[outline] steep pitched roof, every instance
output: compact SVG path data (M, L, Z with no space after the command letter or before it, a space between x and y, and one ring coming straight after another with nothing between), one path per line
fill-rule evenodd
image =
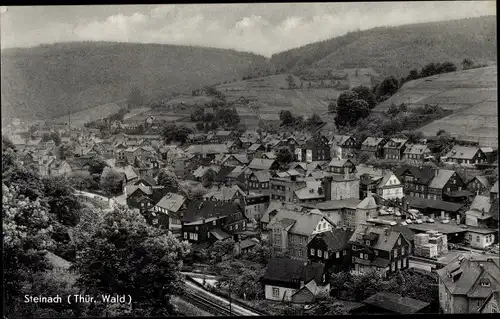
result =
M418 155L423 154L431 152L430 151L427 145L421 144L411 144L407 146L408 147L404 150L403 154L416 154Z
M248 149L248 151L257 151L258 149L264 147L260 144L254 143L256 144L252 144Z
M315 235L311 240L311 241L317 238L322 239L326 243L329 250L333 252L341 251L346 248L351 237L354 231L349 230L345 230L336 228L329 231L320 233Z
M499 183L497 180L494 185L492 187L490 192L493 193L499 194L498 193Z
M173 212L177 212L187 199L185 197L179 194L173 193L168 193L155 205Z
M490 211L491 205L490 197L489 196L485 196L477 195L474 199L470 206L470 210L474 210L481 211L484 209L484 210L486 213Z
M269 170L274 163L275 161L271 159L254 158L250 163L248 166L248 168L258 170Z
M391 138L384 146L384 148L401 148L406 142L407 144L408 139L395 138ZM391 145L395 145L396 146L391 146Z
M186 152L192 154L221 154L228 153L228 149L226 145L224 144L196 144L189 146L186 150Z
M234 186L228 187L214 188L204 195L203 198L215 200L220 201L225 201L232 200L237 193L238 193L242 195L245 193L241 190L241 188L236 185L232 185Z
M231 215L241 210L241 208L238 204L218 201L202 201L194 200L189 203L185 213L183 217L183 221L188 222L192 222L206 218L211 218L227 216Z
M420 184L428 185L430 181L434 178L434 170L431 168L424 166L422 167L404 166L396 169L394 173L395 173L397 177L401 180L402 175L406 172L408 172L413 176L416 178L417 182L422 183Z
M305 265L303 261L280 258L273 258L268 261L265 274L263 278L265 280L269 280L294 283L302 281L307 283L314 279L318 283L320 283L323 275L324 265L320 263L313 263Z
M256 171L252 173L252 174L257 178L258 182L264 183L262 182L269 182L270 178L272 177L269 171L262 170L264 171Z
M350 242L356 243L362 240L363 236L367 235L371 233L378 234L378 238L376 242L372 247L379 250L387 251L391 251L398 239L402 234L394 229L389 227L385 227L375 226L364 224L362 224L357 227L355 231L351 237Z
M373 196L367 196L364 200L359 203L356 208L359 209L364 209L368 210L372 209L376 209L378 206Z
M380 144L384 139L383 138L373 137L368 137L363 141L362 146L376 146Z
M455 172L456 171L444 169L438 169L434 177L431 181L429 185L430 188L443 189Z
M488 288L489 292L500 289L499 277L500 278L499 258L485 255L467 255L458 256L454 261L453 261L444 267L436 271L442 281L447 287L451 294L458 295L469 295L474 289L479 278L485 275L489 275L489 277L494 279ZM485 292L478 291L474 291L480 294Z
M329 162L328 166L331 167L343 167L347 162L351 162L352 163L349 159L333 159Z
M344 135L333 135L333 139L332 137L331 141L340 146L343 146L351 137L352 136Z
M291 233L303 235L307 236L311 236L313 232L318 224L322 219L329 220L322 213L308 212L303 212L295 211L287 209L279 209L276 215L269 223L268 227L272 227L272 224L280 222L281 219L285 218L292 219L296 221L293 225L293 227L289 230Z

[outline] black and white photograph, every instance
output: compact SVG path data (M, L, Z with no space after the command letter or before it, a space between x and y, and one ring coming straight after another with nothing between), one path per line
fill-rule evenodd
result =
M2 170L3 292L3 318L194 317L227 316L318 316L488 314L500 312L498 163L497 40L496 1L371 1L367 2L185 3L162 4L0 5Z

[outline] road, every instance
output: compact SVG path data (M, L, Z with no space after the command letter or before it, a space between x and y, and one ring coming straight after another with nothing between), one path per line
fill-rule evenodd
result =
M83 191L77 190L75 190L75 195L85 196L86 197L102 201L104 204L107 200L109 208L105 210L112 210L114 205L114 199L112 198L108 198L101 195Z
M218 296L204 289L193 283L188 280L185 280L186 287L196 291L200 296L207 297L212 300L221 303L219 304L225 306L229 309L230 302L228 300ZM231 307L232 315L237 316L260 316L260 314L254 312L236 304L231 303Z

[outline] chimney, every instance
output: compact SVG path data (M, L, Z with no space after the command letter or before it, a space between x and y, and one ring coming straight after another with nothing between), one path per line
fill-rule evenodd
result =
M485 207L481 208L482 214L483 217L485 215L485 211L484 208Z

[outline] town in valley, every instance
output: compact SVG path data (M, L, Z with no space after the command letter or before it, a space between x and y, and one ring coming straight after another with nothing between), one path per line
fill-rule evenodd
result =
M375 25L328 36L318 43L312 34L286 48L244 49L245 37L251 39L256 22L270 28L263 4L240 4L258 15L237 11L235 5L185 5L131 6L103 21L103 28L111 28L117 18L141 35L147 19L180 19L201 29L204 19L194 23L186 6L216 17L227 8L227 16L249 15L236 23L237 32L222 33L222 23L206 27L242 45L233 47L201 42L172 43L161 40L105 40L84 37L81 24L81 42L23 44L2 45L2 180L4 251L4 317L181 316L245 316L499 313L500 291L498 184L498 130L495 2L479 1L459 8L481 4L493 13L476 16L445 16L435 21L414 20L396 25ZM33 7L7 7L2 12L2 29L14 24ZM270 12L296 9L304 5L283 3L270 6ZM69 6L43 10L80 15ZM298 38L312 20L294 25ZM331 6L341 7L341 3L313 4L317 10ZM273 38L277 33L256 31L258 37ZM453 9L460 1L439 4ZM409 11L428 4L408 4ZM396 9L398 2L384 4ZM344 7L366 5L352 2ZM171 23L162 32L179 25Z

